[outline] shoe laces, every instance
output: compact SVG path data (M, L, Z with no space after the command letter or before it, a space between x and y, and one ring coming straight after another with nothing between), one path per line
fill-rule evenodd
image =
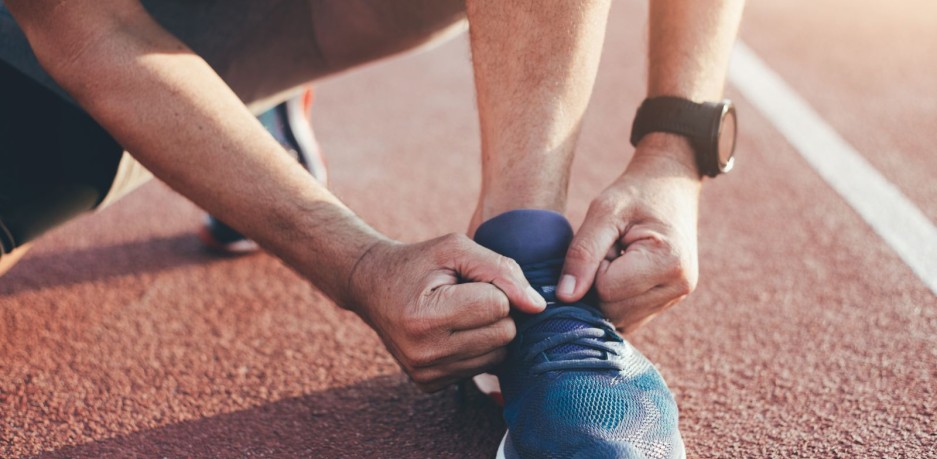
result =
M625 341L616 332L614 328L601 314L597 309L581 302L573 304L559 303L555 297L555 285L546 285L539 288L548 301L548 308L541 313L529 316L518 327L518 335L524 335L523 361L531 365L531 371L538 374L553 371L574 371L623 370L625 366L621 352L630 348L619 345ZM534 283L548 279L555 279L559 275L556 261L552 260L541 264L524 266L525 275ZM568 329L571 324L560 324L559 321L576 323L573 329Z
M624 342L609 323L600 317L594 309L583 304L569 305L552 306L543 312L536 315L519 327L518 334L524 334L527 345L523 357L524 361L532 365L531 370L535 373L556 371L624 370L624 362L620 359L622 347L616 345ZM553 320L572 320L584 323L586 327L560 332L540 331L536 330L537 326ZM560 350L565 346L572 350Z

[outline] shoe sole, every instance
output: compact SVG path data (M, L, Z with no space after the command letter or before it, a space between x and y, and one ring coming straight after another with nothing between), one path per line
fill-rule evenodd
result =
M501 441L498 448L496 456L496 459L507 459L505 451L507 438L508 438L508 432L506 432Z
M198 229L197 236L200 242L208 249L213 252L225 255L242 255L257 252L260 248L258 244L252 240L248 239L244 239L229 243L220 242L209 230L207 222Z
M682 438L678 433L674 442L675 446L675 454L667 459L686 459L686 453L684 444ZM496 455L496 459L508 459L506 448L509 431L506 431L499 445ZM519 458L517 452L512 452L511 459Z

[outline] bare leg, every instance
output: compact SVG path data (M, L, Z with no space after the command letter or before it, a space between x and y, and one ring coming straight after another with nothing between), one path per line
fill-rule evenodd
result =
M590 97L599 61L610 2L605 0L579 2L530 0L468 0L467 5L481 128L483 168L482 190L469 233L483 221L506 211L519 208L535 208L561 211L565 209L570 167L583 116Z
M261 2L250 0L223 0L192 2L188 0L144 0L144 4L154 19L204 58L254 113L259 113L286 99L294 89L313 80L420 46L446 35L446 31L464 19L464 0L268 0Z

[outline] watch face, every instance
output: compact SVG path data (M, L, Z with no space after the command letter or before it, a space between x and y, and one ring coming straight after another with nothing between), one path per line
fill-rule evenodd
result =
M718 151L719 168L721 172L727 172L732 168L734 160L734 150L736 141L737 125L735 110L731 102L726 101L723 109L723 113L719 128L718 141L717 147Z

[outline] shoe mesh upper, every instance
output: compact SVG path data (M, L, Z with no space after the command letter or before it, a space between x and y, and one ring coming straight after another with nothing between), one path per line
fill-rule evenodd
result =
M547 311L534 315L514 314L518 334L508 348L508 356L497 372L505 402L504 416L508 429L504 451L507 458L536 458L559 459L584 458L661 458L682 457L684 453L678 426L678 411L674 398L660 374L644 356L616 333L613 326L603 319L592 296L576 304L564 304L555 297L555 286L572 233L566 218L552 211L520 210L505 213L486 222L476 230L476 242L518 261L531 284L548 300Z
M498 374L506 400L505 416L513 449L523 458L624 457L666 458L675 456L675 442L679 440L677 406L663 379L650 362L627 342L615 343L620 369L592 371L550 371L543 373L534 372L518 358L522 352L515 351ZM559 318L539 329L567 330L580 328L568 319ZM552 353L555 359L564 351L558 347ZM576 350L576 345L564 345L570 351Z

